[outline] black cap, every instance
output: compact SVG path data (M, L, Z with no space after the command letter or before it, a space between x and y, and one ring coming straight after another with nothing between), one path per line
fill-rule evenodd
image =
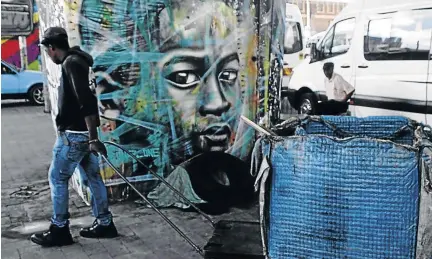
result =
M68 40L68 36L66 31L64 28L60 27L51 27L46 30L45 30L41 44L46 46L47 45L51 43L52 41L63 40Z

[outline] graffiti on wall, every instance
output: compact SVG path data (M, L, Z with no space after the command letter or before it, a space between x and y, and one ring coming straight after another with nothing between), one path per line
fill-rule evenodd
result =
M259 41L257 50L258 64L259 71L258 76L257 86L259 102L259 107L256 120L262 125L268 127L277 124L280 117L280 102L281 84L283 61L283 51L285 27L285 2L282 0L275 0L271 1L257 1L258 10L257 15Z
M135 151L139 157L145 160L149 167L164 175L174 167L203 152L222 151L246 160L254 132L240 123L240 115L253 116L255 112L254 100L256 80L256 64L251 62L256 46L256 41L254 24L251 16L246 16L240 21L235 12L245 8L249 14L251 6L234 6L242 3L236 1L228 2L218 1L180 1L150 2L100 3L98 6L84 0L81 6L81 19L79 28L82 46L92 53L96 51L100 53L95 59L95 72L100 78L98 88L102 114L106 119L101 133L108 139L112 139ZM136 164L120 152L112 150L111 157L122 165L129 164L127 175L134 176ZM89 21L98 21L96 29ZM149 156L145 150L153 150L152 154L159 154Z
M27 57L28 69L33 70L40 70L40 49L38 45L39 43L39 15L36 3L34 2L29 6L32 8L32 12L28 12L33 16L33 26L22 26L17 30L20 32L30 30L26 38ZM12 37L2 37L1 42L2 45L1 58L17 67L22 67L21 60L21 55L19 43L18 36L14 36ZM7 28L8 34L17 34L18 32L13 33L13 24ZM3 16L7 14L3 13L4 6L3 4L4 0L2 2L2 31L4 29L3 25ZM12 14L4 18L7 20L10 19L18 19Z
M102 125L100 131L101 138L119 143L140 158L147 166L143 168L120 150L108 146L110 160L133 181L141 182L152 178L147 170L157 171L160 175L167 176L178 166L186 167L191 158L210 152L217 152L247 162L256 133L240 119L241 114L255 121L260 97L264 99L260 103L269 103L269 91L265 90L261 95L256 86L266 89L279 82L269 78L269 70L278 66L282 56L278 40L274 40L275 48L271 50L272 5L268 4L263 22L268 28L259 31L259 6L251 0L164 0L116 0L79 0L53 1L41 0L46 17L42 18L41 29L50 26L63 26L68 30L70 45L79 45L95 58L93 70L97 79L97 89ZM122 182L109 167L104 166L102 174L106 185L114 185ZM59 69L49 66L48 79L51 93L56 91ZM259 37L263 38L262 57L258 49ZM211 170L203 164L201 170ZM224 164L223 155L221 159L218 163ZM55 92L52 102L55 108ZM284 29L279 28L283 38ZM276 26L284 26L282 21Z

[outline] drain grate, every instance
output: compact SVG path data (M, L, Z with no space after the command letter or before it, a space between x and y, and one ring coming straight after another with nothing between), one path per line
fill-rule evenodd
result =
M37 188L34 186L20 186L19 189L10 193L10 197L21 198L30 198L39 194L40 193L49 189L49 186L41 188Z

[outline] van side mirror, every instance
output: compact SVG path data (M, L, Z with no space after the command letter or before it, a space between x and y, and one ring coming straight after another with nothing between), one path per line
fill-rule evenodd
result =
M318 58L318 53L316 45L316 43L312 43L311 45L310 52L311 62L313 62L317 60Z

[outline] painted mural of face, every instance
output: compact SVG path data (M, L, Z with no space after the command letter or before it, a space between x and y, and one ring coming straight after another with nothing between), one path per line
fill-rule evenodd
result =
M161 25L160 37L161 43L161 51L167 54L159 63L160 72L165 82L167 94L171 98L175 115L177 131L182 135L190 138L195 152L220 151L226 151L233 141L242 110L242 92L239 81L240 64L236 46L237 42L235 30L237 22L233 9L219 1L195 2L191 1L189 9L182 4L181 11L174 8L172 13L162 12L160 17ZM173 21L168 17L174 17Z

